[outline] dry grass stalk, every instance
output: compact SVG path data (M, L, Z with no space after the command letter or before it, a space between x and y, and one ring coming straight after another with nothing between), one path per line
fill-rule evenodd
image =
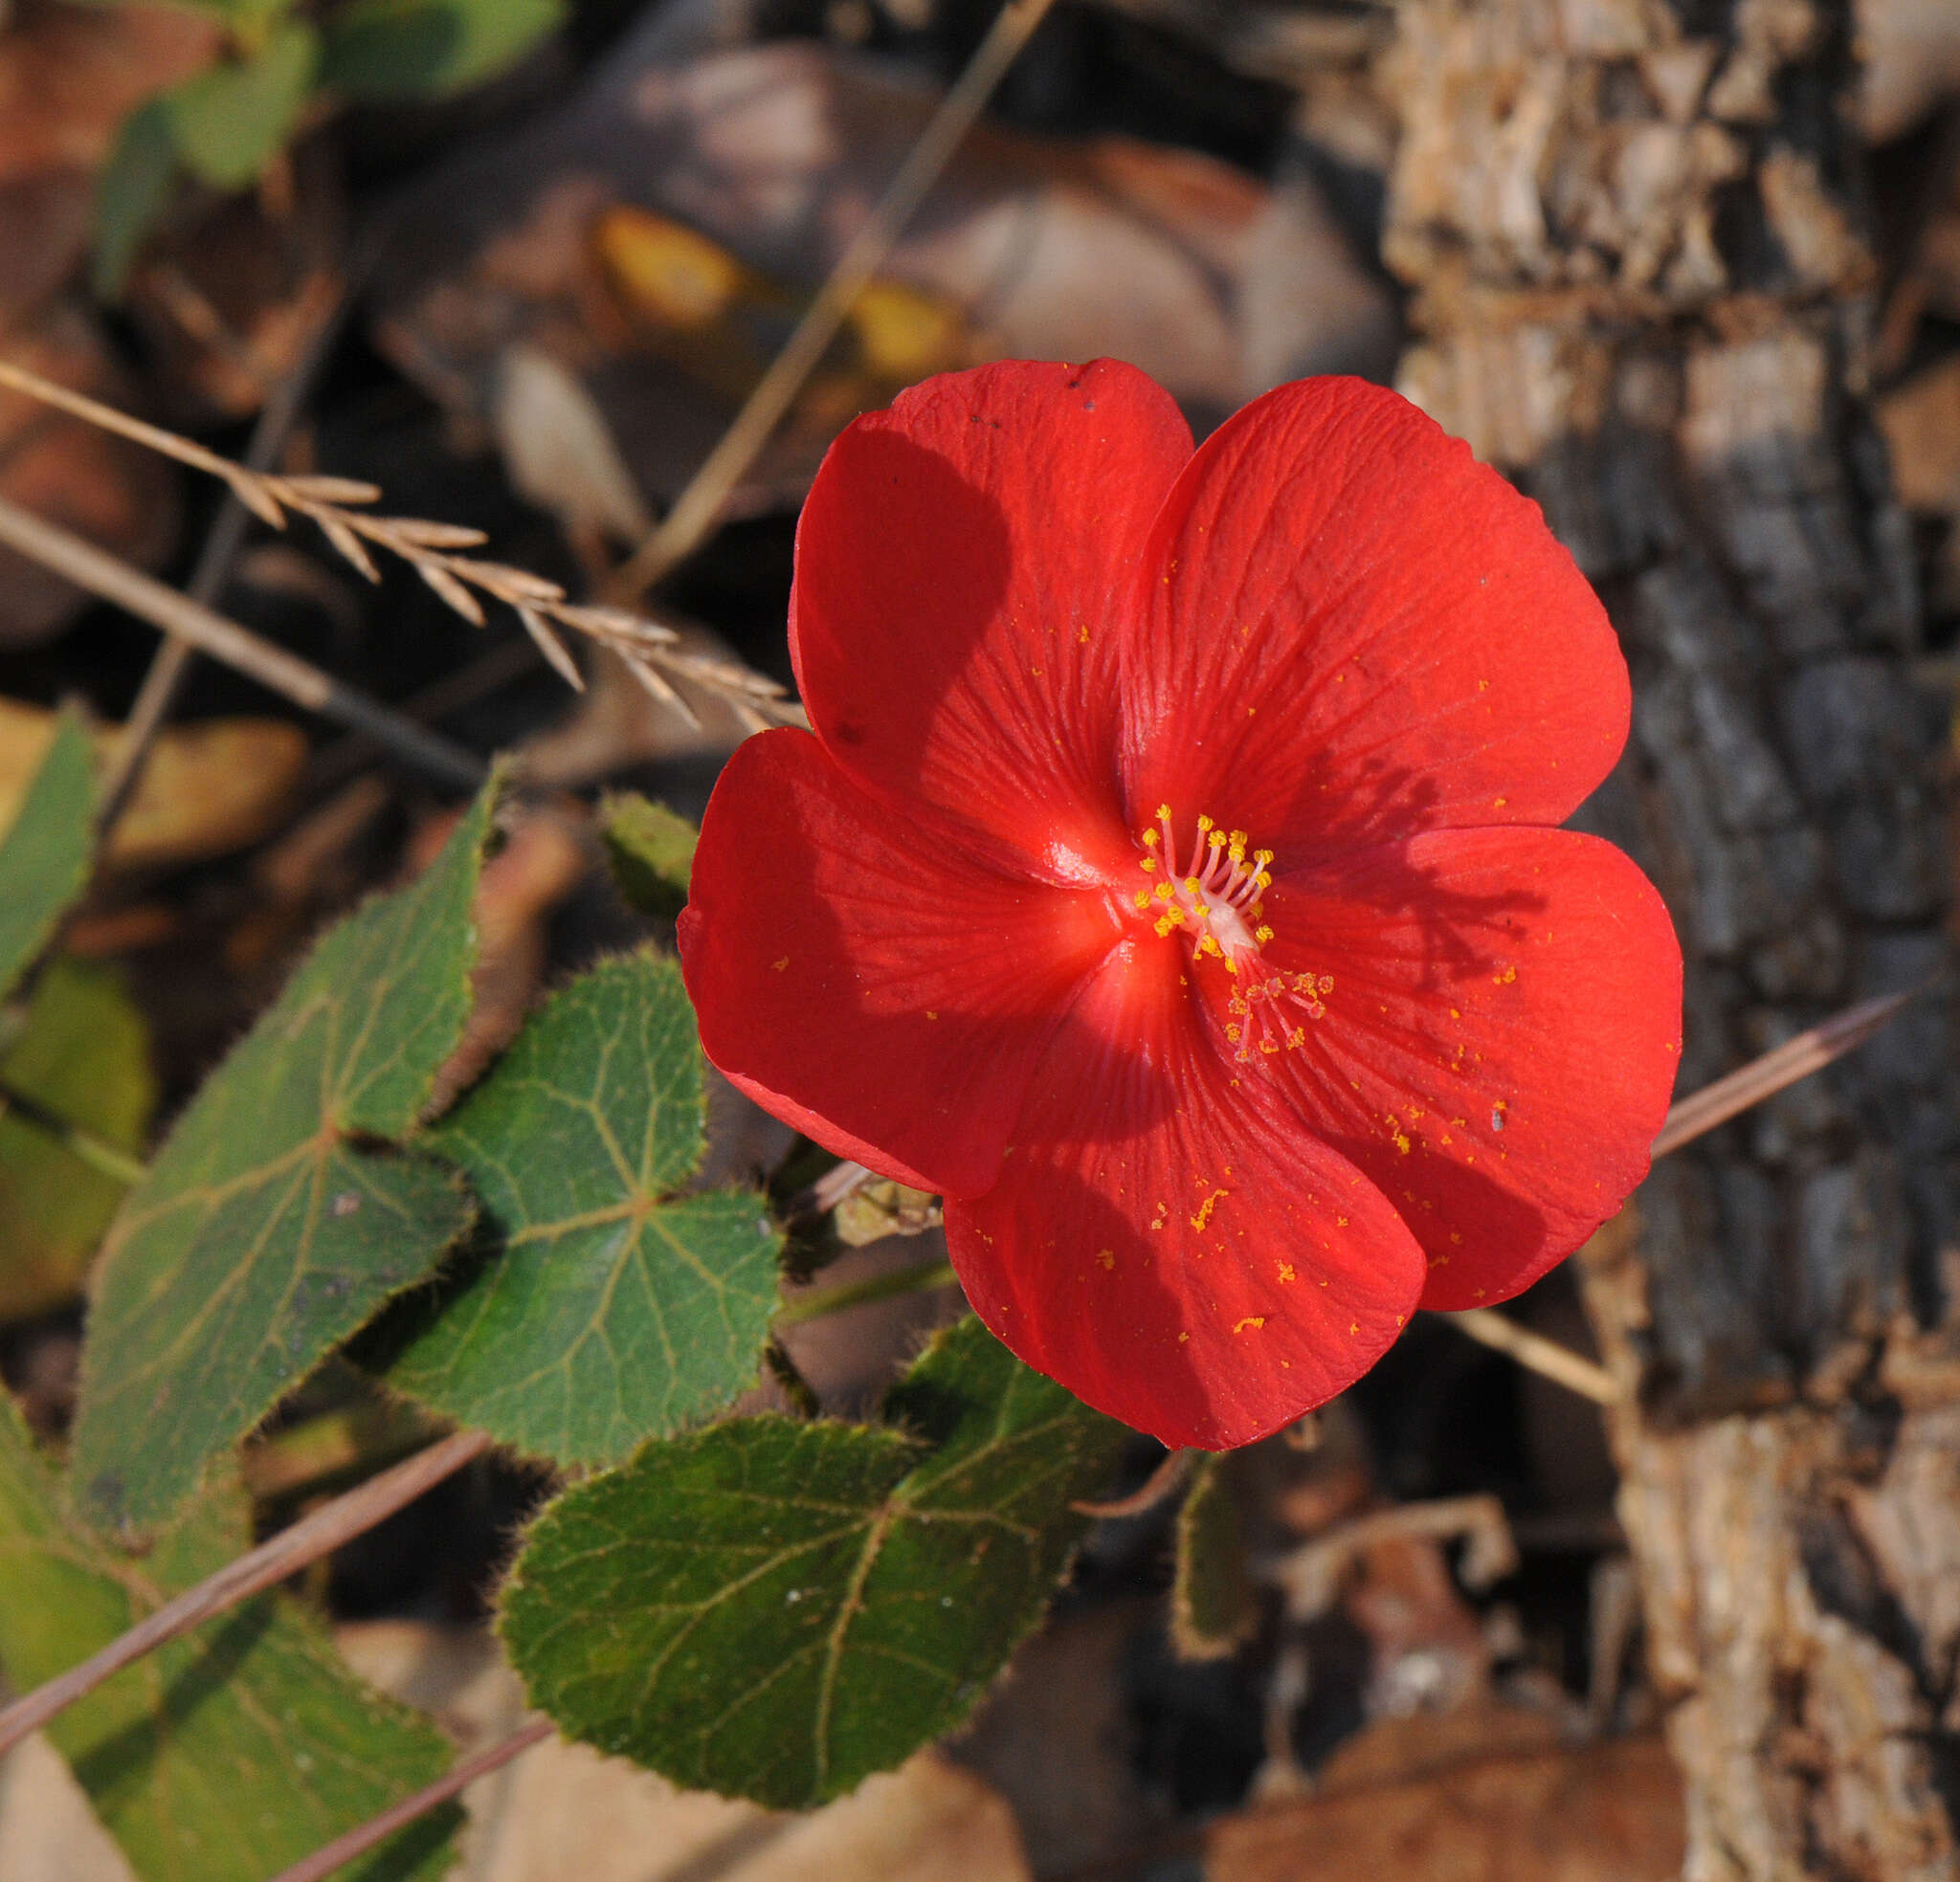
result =
M614 651L650 694L696 726L698 719L671 681L677 677L726 700L751 731L797 719L801 713L778 683L740 664L684 650L675 630L626 608L574 604L559 585L526 570L463 554L487 540L475 528L429 520L377 515L366 508L383 495L370 483L329 476L289 476L254 471L177 435L56 384L11 362L0 361L0 383L224 480L244 506L270 526L283 530L291 514L313 520L339 555L372 583L381 579L370 547L407 561L445 604L475 626L485 625L484 598L509 606L550 664L572 687L583 690L584 680L558 630L568 630Z
M607 591L618 600L635 599L697 548L718 520L726 500L787 411L862 292L1046 13L1053 0L1009 0L875 207L837 260L812 303L709 456L703 461L662 522L612 576Z

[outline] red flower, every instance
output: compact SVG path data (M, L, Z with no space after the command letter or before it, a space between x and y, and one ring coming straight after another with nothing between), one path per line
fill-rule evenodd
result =
M1555 828L1604 777L1625 741L1629 681L1605 614L1535 507L1394 393L1348 379L1284 386L1240 411L1196 451L1169 397L1137 370L1106 360L1085 367L1007 363L930 381L843 433L817 476L799 528L790 646L815 733L768 731L736 752L708 806L679 940L708 1057L764 1106L836 1152L945 1197L949 1251L974 1308L1010 1348L1095 1406L1176 1446L1231 1447L1259 1437L1338 1392L1375 1362L1417 1305L1454 1309L1512 1296L1578 1245L1644 1176L1677 1066L1682 963L1665 909L1637 869L1608 843Z

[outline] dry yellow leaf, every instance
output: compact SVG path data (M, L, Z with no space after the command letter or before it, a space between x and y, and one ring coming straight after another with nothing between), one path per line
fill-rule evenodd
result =
M168 727L158 738L135 792L113 830L106 860L117 868L179 864L227 853L255 841L272 829L291 799L304 764L308 748L302 731L287 722L268 719L228 718ZM54 734L56 715L49 710L0 697L0 829L9 823ZM100 763L113 760L124 737L121 726L103 726L93 734Z

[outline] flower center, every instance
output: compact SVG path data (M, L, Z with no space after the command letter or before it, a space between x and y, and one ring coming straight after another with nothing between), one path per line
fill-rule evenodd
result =
M1217 957L1236 982L1228 1003L1227 1036L1239 1062L1303 1046L1306 1032L1297 1014L1318 1021L1325 1011L1322 997L1333 989L1332 976L1276 970L1262 956L1262 946L1276 936L1264 922L1261 897L1271 884L1272 851L1258 850L1247 858L1248 832L1221 830L1210 816L1200 815L1188 864L1179 865L1170 806L1158 806L1157 826L1141 831L1141 870L1154 880L1132 897L1137 910L1153 915L1156 933L1162 938L1183 929L1195 958Z

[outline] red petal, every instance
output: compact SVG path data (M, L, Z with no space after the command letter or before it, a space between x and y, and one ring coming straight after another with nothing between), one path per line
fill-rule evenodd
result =
M948 1248L970 1300L988 1325L1018 1355L1093 1406L1176 1447L1228 1448L1257 1440L1329 1398L1372 1365L1402 1327L1422 1287L1423 1259L1406 1226L1373 1185L1275 1104L1271 1083L1221 1061L1186 986L1183 944L1144 941L1123 946L1094 977L1036 1069L998 1184L981 1198L947 1206Z
M1278 850L1282 865L1354 843L1392 840L1425 828L1560 823L1604 777L1623 744L1630 712L1627 670L1603 609L1535 506L1406 400L1359 380L1325 378L1281 387L1243 409L1203 445L1167 503L1148 550L1153 611L1126 677L1131 714L1125 764L1133 813L1146 818L1163 799L1186 821L1204 811Z
M1265 898L1266 919L1278 932L1264 952L1276 966L1332 977L1321 1019L1305 1019L1303 1047L1263 1060L1311 1126L1378 1184L1408 1220L1432 1263L1422 1305L1450 1310L1512 1296L1579 1245L1644 1178L1680 1062L1682 960L1665 906L1637 867L1610 844L1570 831L1484 830L1437 832L1348 856L1277 883ZM1225 976L1207 972L1208 998Z
M678 940L707 1057L766 1107L831 1148L921 1186L961 1196L991 1185L1031 1070L1080 980L1116 941L1116 920L1104 897L1004 875L936 817L896 818L852 785L808 734L785 728L748 740L725 767L707 808Z
M898 803L921 799L1019 846L1067 880L1089 869L1132 869L1114 772L1117 676L1143 544L1158 508L1192 451L1190 433L1169 396L1134 367L1106 360L1083 366L1010 362L933 379L848 429L829 451L799 522L790 642L804 700L824 745L856 781Z

